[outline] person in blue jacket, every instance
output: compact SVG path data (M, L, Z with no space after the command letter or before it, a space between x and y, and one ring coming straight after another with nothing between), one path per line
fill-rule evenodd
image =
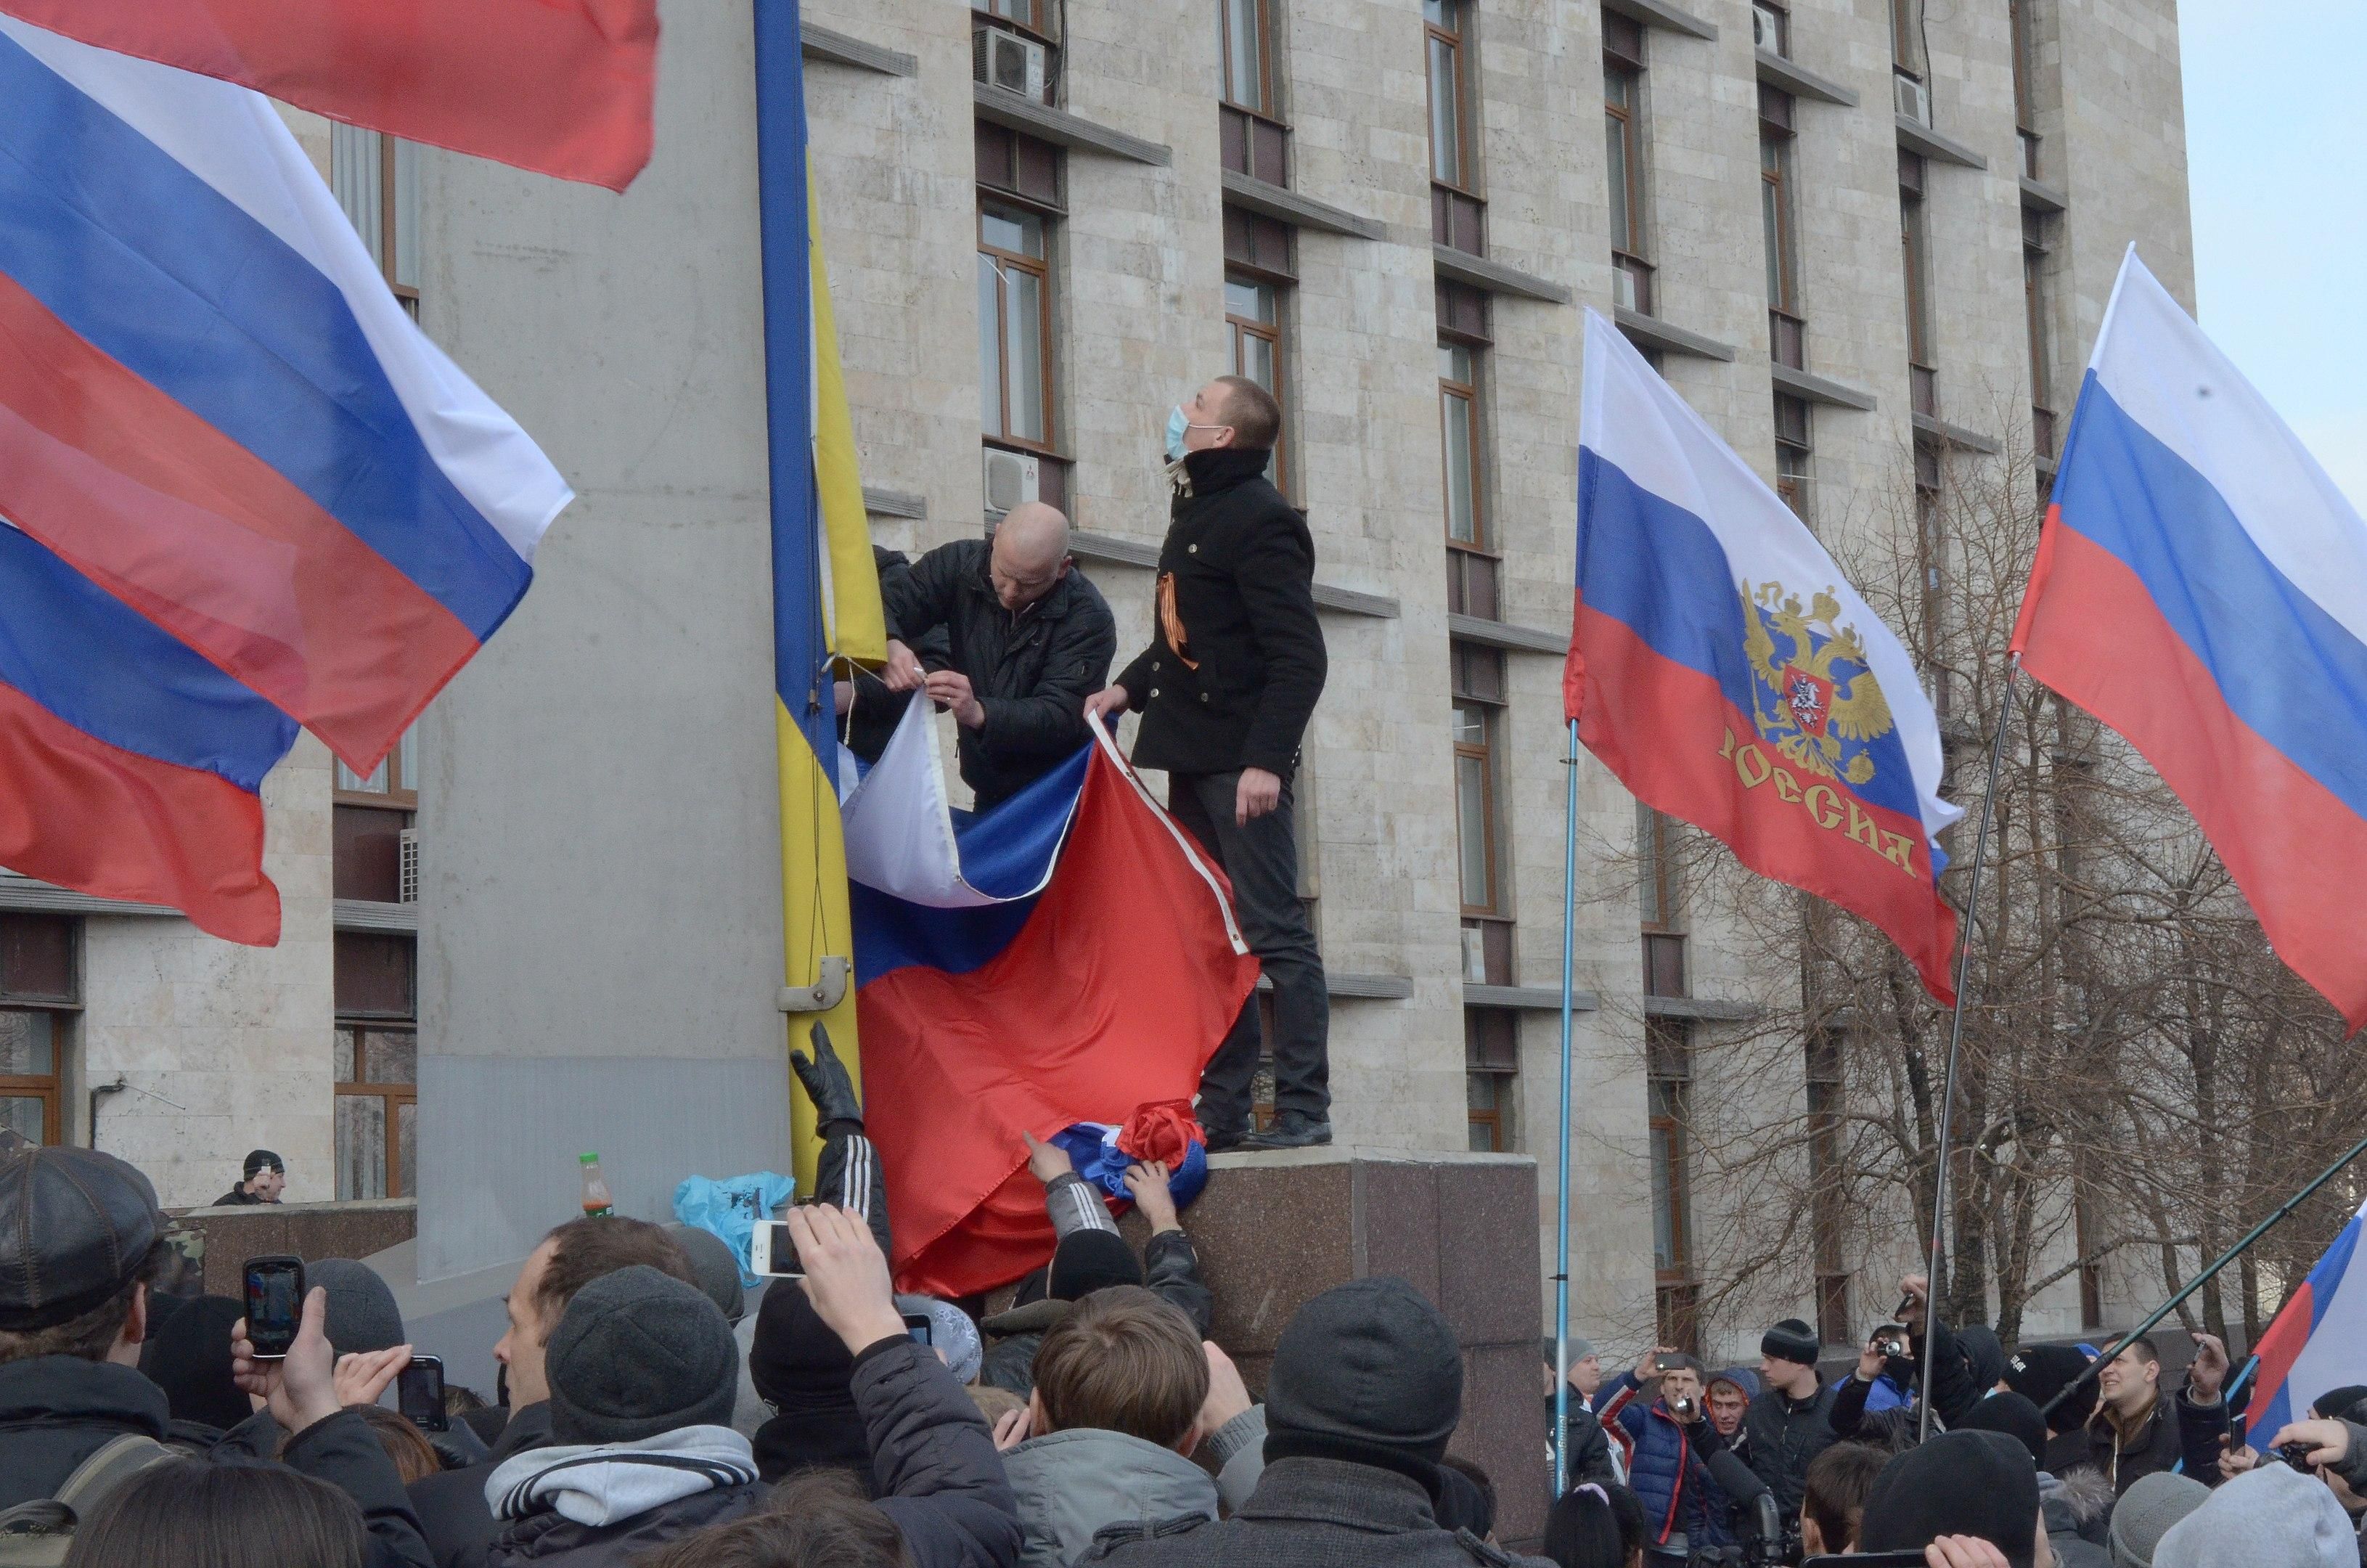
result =
M1597 1403L1607 1405L1633 1443L1629 1484L1644 1504L1647 1519L1647 1562L1683 1562L1691 1553L1723 1549L1733 1538L1729 1517L1737 1505L1753 1502L1765 1486L1727 1448L1715 1425L1705 1419L1704 1371L1699 1360L1666 1346L1657 1346L1603 1390Z

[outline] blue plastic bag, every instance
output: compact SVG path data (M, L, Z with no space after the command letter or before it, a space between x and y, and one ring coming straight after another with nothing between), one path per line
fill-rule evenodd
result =
M773 1217L794 1199L796 1187L792 1178L764 1170L719 1181L698 1176L687 1177L675 1189L673 1208L679 1221L709 1231L730 1247L740 1266L742 1289L752 1289L760 1281L750 1267L753 1233L757 1220Z
M1067 1151L1077 1174L1112 1197L1132 1200L1123 1177L1135 1160L1118 1147L1122 1128L1112 1124L1080 1122L1054 1134L1050 1141ZM1191 1141L1183 1158L1169 1174L1170 1193L1179 1211L1192 1204L1206 1182L1207 1171L1205 1144Z

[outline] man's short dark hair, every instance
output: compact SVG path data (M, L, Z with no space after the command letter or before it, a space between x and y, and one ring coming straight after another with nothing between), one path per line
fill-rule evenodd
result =
M91 1361L103 1361L120 1334L130 1315L134 1296L153 1279L162 1265L169 1244L160 1238L151 1244L148 1254L135 1271L107 1301L61 1322L32 1330L0 1332L0 1365L51 1356L66 1356Z
M2147 1335L2138 1335L2130 1340L2124 1349L2137 1352L2141 1362L2150 1361L2157 1364L2160 1360L2160 1352L2155 1341Z
M909 1561L898 1525L865 1495L852 1471L818 1468L783 1482L772 1491L762 1511L679 1539L644 1561L645 1568L898 1568Z
M1276 399L1269 391L1251 379L1237 375L1227 375L1217 378L1218 383L1228 388L1225 416L1236 432L1236 447L1252 449L1270 449L1277 443L1282 428L1282 411Z
M1049 1431L1088 1427L1116 1431L1163 1447L1173 1447L1190 1432L1207 1396L1210 1371L1201 1338L1183 1312L1140 1286L1106 1287L1083 1298L1068 1315L1046 1333L1034 1359L1035 1386Z
M1876 1478L1892 1455L1885 1450L1854 1441L1831 1444L1809 1463L1804 1480L1803 1515L1817 1521L1826 1554L1840 1554L1855 1544L1866 1502Z
M535 1291L534 1304L546 1329L554 1329L574 1296L590 1282L629 1267L643 1264L697 1289L699 1283L685 1251L661 1226L627 1216L572 1219L552 1229L545 1238L553 1249Z

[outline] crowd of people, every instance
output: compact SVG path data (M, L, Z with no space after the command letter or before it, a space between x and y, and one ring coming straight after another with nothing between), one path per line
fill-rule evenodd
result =
M1446 1449L1464 1423L1465 1352L1439 1308L1399 1278L1359 1278L1308 1300L1277 1337L1260 1401L1210 1332L1215 1303L1160 1165L1136 1165L1127 1183L1150 1235L1138 1254L1057 1144L1029 1141L1056 1243L998 1314L893 1291L883 1180L852 1081L821 1034L792 1061L822 1121L818 1200L786 1212L803 1277L773 1280L749 1314L737 1257L709 1232L615 1216L567 1220L533 1249L508 1293L494 1400L451 1388L443 1420L405 1420L383 1402L413 1356L391 1290L361 1263L313 1261L293 1342L265 1355L239 1301L151 1289L166 1244L153 1187L136 1168L98 1151L32 1147L0 1153L0 1564L143 1564L150 1568L1068 1568L1069 1564L1623 1568L1892 1552L1941 1568L2181 1568L2237 1562L2283 1568L2367 1562L2367 1387L2338 1390L2260 1447L2232 1439L2225 1347L2205 1335L2175 1393L2152 1343L2137 1339L2100 1369L2067 1346L2003 1347L1986 1329L1952 1329L1927 1310L1921 1278L1845 1375L1825 1381L1818 1336L1797 1319L1767 1329L1758 1367L1716 1369L1664 1346L1609 1376L1591 1344L1572 1340L1567 1393L1549 1384L1542 1436L1566 1404L1569 1483L1527 1556L1497 1540L1500 1491L1546 1492L1546 1451L1522 1475L1491 1475Z
M1565 1568L1637 1568L1653 1563L1772 1562L1899 1551L1899 1562L2029 1568L2346 1568L2367 1562L2367 1385L2334 1389L2258 1448L2246 1440L2227 1395L2231 1361L2219 1338L2198 1331L2181 1389L2167 1388L2157 1343L2135 1336L2108 1358L2072 1346L2036 1344L2010 1350L1985 1326L1953 1328L1929 1310L1927 1280L1904 1278L1899 1317L1873 1330L1851 1370L1829 1381L1818 1372L1825 1348L1806 1323L1788 1318L1765 1330L1758 1367L1709 1370L1692 1356L1659 1346L1612 1376L1591 1341L1545 1342L1547 1420L1562 1422L1569 1486L1550 1511L1545 1553Z

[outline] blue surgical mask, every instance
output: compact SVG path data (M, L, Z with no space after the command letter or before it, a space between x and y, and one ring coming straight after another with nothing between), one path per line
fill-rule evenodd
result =
M1186 454L1184 442L1190 426L1185 413L1179 404L1172 409L1165 431L1165 451L1170 461L1181 461Z

